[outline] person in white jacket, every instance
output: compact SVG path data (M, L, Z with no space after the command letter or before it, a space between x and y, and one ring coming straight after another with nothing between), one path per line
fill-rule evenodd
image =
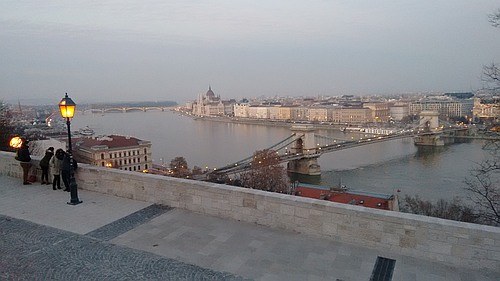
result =
M62 164L63 159L65 154L64 150L60 149L57 149L55 155L50 159L50 163L51 171L53 175L53 180L52 184L53 186L53 190L56 190L57 185L57 189L61 189L61 180L60 176Z

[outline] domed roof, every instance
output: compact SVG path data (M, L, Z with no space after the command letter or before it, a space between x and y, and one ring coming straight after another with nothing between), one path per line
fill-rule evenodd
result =
M214 98L215 96L214 92L211 90L211 86L209 86L209 89L206 94L206 97Z

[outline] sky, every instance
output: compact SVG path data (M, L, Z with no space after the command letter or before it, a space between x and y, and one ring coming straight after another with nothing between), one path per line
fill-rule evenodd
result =
M500 8L499 0L379 0L311 1L283 0L216 0L212 1L190 0L177 1L159 0L133 1L129 0L45 1L1 0L0 5L0 99L57 103L67 92L76 103L99 102L172 100L181 103L195 98L200 93L206 92L209 86L224 99L265 96L371 95L428 92L455 92L477 90L485 85L481 80L482 65L500 62L500 29L489 25L488 15Z

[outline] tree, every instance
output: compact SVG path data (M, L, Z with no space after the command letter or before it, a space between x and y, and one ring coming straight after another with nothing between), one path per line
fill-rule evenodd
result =
M489 21L493 27L495 27L500 28L500 9L497 10L497 11L489 15L488 14L489 20Z
M479 211L480 218L484 224L500 225L500 140L493 140L486 143L483 149L489 152L490 156L485 160L477 164L475 168L471 170L471 176L465 179L466 185L466 189L469 193L470 200L475 203ZM492 90L500 90L500 71L498 65L492 63L483 67L484 80L492 84ZM488 16L493 27L500 28L500 9ZM499 137L499 133L494 133L494 137Z
M201 167L195 165L192 170L192 174L193 176L195 175L199 175L203 174L203 171Z
M487 82L492 90L500 90L500 70L498 65L493 62L489 65L484 65L483 68L483 81ZM500 28L500 9L497 10L497 11L492 14L489 15L489 20L491 24L493 27Z
M10 113L6 104L1 101L0 102L0 150L6 151L10 150L9 143L11 137L14 132L11 123L11 118Z
M471 171L471 176L465 179L466 186L465 188L469 193L469 198L477 206L481 220L486 224L500 225L500 140L496 140L492 141L488 141L483 148L490 153L490 157L482 162L477 164L475 168Z
M460 199L454 198L451 202L441 199L434 203L422 199L417 195L414 197L406 195L400 204L400 210L403 212L418 214L446 219L473 223L478 222L478 214L470 207L462 203Z
M171 160L170 165L170 169L173 177L184 178L191 176L190 170L189 170L187 162L184 157L182 157L178 156Z
M280 165L279 159L279 155L273 150L266 149L261 151L256 151L253 156L250 170L242 174L240 178L240 182L243 187L268 191L275 192L287 192L290 185L289 180L284 167Z

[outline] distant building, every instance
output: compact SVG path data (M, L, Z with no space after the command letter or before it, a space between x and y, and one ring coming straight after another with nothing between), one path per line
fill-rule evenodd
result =
M204 94L199 94L197 100L192 102L190 105L192 109L192 114L200 116L234 116L234 104L236 104L236 100L231 100L225 101L221 100L220 96L216 96L212 90L210 85L208 91Z
M269 119L269 108L265 106L250 106L248 109L248 116L249 118L260 119Z
M475 100L474 98L474 103L473 114L475 119L488 120L494 121L499 119L500 117L500 100L491 100L476 98Z
M280 106L270 106L269 109L269 119L274 120L280 120Z
M371 208L396 211L399 211L397 196L384 194L360 191L333 189L323 186L299 183L294 191L297 196L305 197L341 203L361 206Z
M363 107L368 108L372 110L372 120L375 122L387 122L389 119L390 114L389 110L389 106L388 103L384 102L368 102L363 104Z
M319 121L324 122L328 121L328 109L325 107L310 107L309 109L309 113L308 115L309 121Z
M439 112L440 116L447 117L472 117L473 99L454 99L450 97L446 96L436 96L434 97L427 97L415 102L410 103L409 110L411 115L418 115L422 111L434 111Z
M389 107L389 111L390 119L397 121L401 121L404 117L409 115L409 109L408 105L395 105Z
M291 120L302 121L308 121L309 119L309 107L299 106L297 107L290 107L290 114Z
M131 171L142 171L152 168L151 147L151 142L132 137L116 135L99 137L87 137L74 139L74 157L78 162L85 163L97 166L113 168Z
M233 107L234 117L244 118L248 118L249 117L248 112L249 104L247 103L236 103L238 104L234 104Z
M363 124L369 122L373 122L372 111L370 108L356 107L337 107L332 110L332 122L344 124Z
M474 97L474 94L470 92L458 92L454 93L446 93L443 95L457 99L470 99Z

